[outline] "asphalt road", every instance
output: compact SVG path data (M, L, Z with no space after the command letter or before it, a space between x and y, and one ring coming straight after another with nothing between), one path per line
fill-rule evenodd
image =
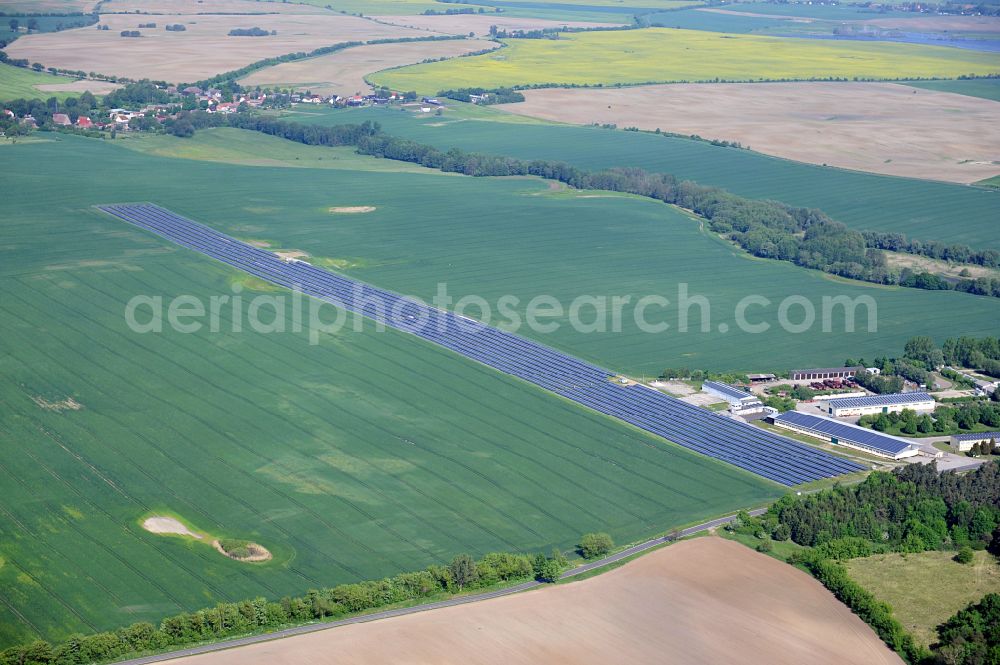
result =
M170 652L121 661L122 665L142 665L264 642L348 625L373 621L481 601L517 593L545 585L537 581L531 581L498 590L409 607L376 612L335 621L304 625L263 634L222 641ZM570 578L617 562L634 555L670 542L670 535L646 541L601 559L577 567L562 574L561 579ZM677 531L681 538L724 525L735 519L734 515L713 520ZM749 511L751 515L759 515L766 511L762 508Z

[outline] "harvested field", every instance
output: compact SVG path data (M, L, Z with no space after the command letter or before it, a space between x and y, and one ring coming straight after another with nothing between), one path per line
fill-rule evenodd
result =
M235 69L264 58L299 51L305 51L346 41L419 36L425 33L350 16L334 15L278 15L256 16L221 15L179 15L171 17L170 22L184 24L187 29L182 32L166 31L161 23L154 29L141 29L142 38L123 38L118 34L123 30L133 30L149 19L141 15L102 15L100 23L109 25L107 32L91 27L22 37L8 47L7 52L13 58L24 58L51 66L138 78L160 79L175 82L190 82ZM264 37L229 37L229 29L255 27L277 31L277 35Z
M6 14L33 13L48 13L89 12L93 10L97 0L0 0L0 10Z
M240 80L241 85L293 87L310 90L315 93L349 95L370 89L364 78L368 74L392 67L416 63L432 58L453 57L498 46L495 42L476 40L451 40L444 41L366 45L311 59L280 64L251 74Z
M690 84L648 86L619 90L548 89L525 91L526 102L503 107L514 113L579 124L606 123L687 134L739 142L761 152L799 161L891 175L969 183L1000 174L1000 136L993 130L1000 121L1000 103L963 95L925 90L889 83L812 83Z
M724 15L763 18L767 18L792 21L795 22L811 23L817 20L809 17L795 16L739 11L715 8L696 8L695 11L699 11L712 13L716 13Z
M589 28L606 26L611 27L620 26L620 23L600 23L573 21L560 21L547 19L508 17L490 15L461 14L463 15L439 15L381 16L378 20L418 29L451 34L467 34L472 31L477 35L489 35L491 26L495 26L499 29L511 31L516 30L534 30L564 27L578 27Z
M82 93L89 90L92 94L99 95L106 94L122 86L111 82L87 80L79 80L66 83L44 84L37 84L32 87L41 92L51 92Z
M249 0L106 0L101 7L102 13L121 13L176 14L330 14L331 12L322 7L304 4Z
M646 555L618 569L584 581L473 604L329 630L175 661L180 665L213 665L281 663L333 663L348 651L354 664L409 663L515 664L570 663L581 665L628 662L729 663L895 664L901 662L864 623L805 573L730 541L710 536L679 543Z

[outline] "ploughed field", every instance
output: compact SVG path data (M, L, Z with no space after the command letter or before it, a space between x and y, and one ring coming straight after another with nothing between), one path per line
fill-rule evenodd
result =
M1 178L11 186L2 204L4 235L0 395L7 406L0 418L0 484L6 497L0 514L0 645L39 636L54 639L258 595L275 598L313 587L382 576L447 560L460 551L568 549L583 532L600 527L624 542L775 497L777 486L636 431L405 334L344 331L312 347L306 334L254 332L244 319L243 332L232 333L232 310L221 310L220 331L136 333L126 326L125 303L134 296L232 296L238 283L246 303L268 286L91 209L108 200L150 198L219 220L209 202L221 195L228 200L227 220L240 219L241 233L255 238L262 230L254 215L277 215L286 204L317 211L318 199L300 198L306 191L324 191L324 205L351 203L341 193L355 184L329 171L235 166L155 158L94 141L67 137L59 142L6 145ZM260 543L274 558L254 565L224 558L205 540L149 533L140 526L149 515L174 515L194 532ZM512 196L508 190L470 179L368 172L383 190L414 192L454 182L473 187L451 193L472 198ZM407 203L390 195L375 202L392 208ZM321 210L332 225L352 215L335 216ZM378 211L353 216L377 220Z
M1000 122L1000 103L971 96L948 94L891 83L806 82L800 83L708 84L674 84L603 90L554 88L526 91L526 102L504 105L504 110L549 120L579 124L606 123L652 131L656 129L742 143L759 152L804 162L899 176L969 183L1000 174L1000 136L991 130Z
M896 665L902 662L863 622L806 573L735 543L710 536L674 544L592 579L473 604L351 626L179 660L179 665L256 665L305 662L335 663L339 654L351 652L351 661L362 665L395 662L490 665L528 665L544 662L563 662L587 665L623 662L737 663L745 664Z

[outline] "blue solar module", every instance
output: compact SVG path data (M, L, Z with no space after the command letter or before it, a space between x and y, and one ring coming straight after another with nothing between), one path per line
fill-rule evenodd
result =
M909 443L900 439L828 418L794 411L790 411L775 417L775 423L784 423L822 434L835 439L840 443L850 443L872 449L890 456L895 456L911 447Z
M1000 432L994 432L966 433L954 435L952 437L958 441L963 441L972 440L976 441L993 439L999 441L1000 441Z
M611 382L612 372L519 336L417 302L394 293L315 267L304 261L286 261L271 253L234 239L215 230L151 204L98 205L99 210L267 281L330 303L444 347L469 358L710 457L724 461L778 483L791 486L861 470L862 466L739 421L717 414L641 386L624 387Z
M899 393L852 398L842 398L829 400L828 404L832 409L845 408L869 407L876 406L887 406L925 401L934 402L934 398L925 392L911 392L909 393Z

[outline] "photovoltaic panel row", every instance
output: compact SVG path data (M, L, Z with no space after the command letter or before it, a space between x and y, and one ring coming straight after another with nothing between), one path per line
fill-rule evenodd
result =
M290 262L150 203L98 206L107 213L260 278L334 304L389 326L415 335L613 417L619 419L685 447L786 485L795 485L860 470L861 466L736 420L724 417L641 386L623 387L610 382L611 372L517 335L491 327L299 261Z

